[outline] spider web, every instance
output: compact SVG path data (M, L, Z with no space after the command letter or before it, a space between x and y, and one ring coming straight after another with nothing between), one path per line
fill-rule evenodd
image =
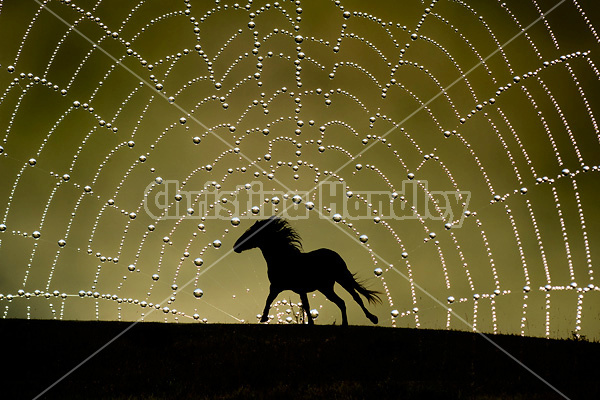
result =
M595 29L596 5L577 1L444 1L365 4L357 1L248 3L123 1L116 5L104 1L0 2L1 56L0 124L3 134L0 150L0 308L3 318L138 320L174 322L252 322L264 304L269 281L260 251L231 254L232 243L256 220L281 212L301 234L306 251L323 246L336 250L369 286L386 294L384 305L373 309L384 326L454 329L564 338L574 335L598 339L598 294L593 263L598 235L598 163L600 132L595 117L599 75L595 60L599 39ZM270 313L276 323L299 323L303 320L295 295L283 294ZM340 321L339 311L318 293L308 298L320 324ZM369 323L346 295L351 323Z

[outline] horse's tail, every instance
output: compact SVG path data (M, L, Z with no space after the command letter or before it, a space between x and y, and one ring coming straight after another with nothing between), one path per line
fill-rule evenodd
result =
M382 301L379 295L383 293L378 291L367 289L362 282L356 279L356 274L352 274L352 278L355 284L354 288L362 295L366 298L369 304L382 303Z
M346 269L344 278L338 283L348 290L353 289L355 290L366 298L369 304L382 303L382 301L379 295L383 293L378 291L367 289L362 281L360 281L356 278L356 274L352 274L349 270Z

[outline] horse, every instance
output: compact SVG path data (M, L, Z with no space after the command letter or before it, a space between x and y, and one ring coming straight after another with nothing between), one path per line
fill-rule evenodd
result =
M293 229L287 220L274 216L267 219L257 221L240 236L233 246L234 251L238 253L255 248L260 249L267 264L267 272L270 283L270 289L260 322L268 322L268 313L275 298L284 290L290 290L300 295L302 306L307 315L309 325L314 325L314 320L311 316L307 293L319 291L340 308L342 315L342 325L347 326L348 322L344 300L335 293L334 286L336 282L349 292L371 322L377 324L378 318L367 310L359 294L363 295L369 303L381 303L380 292L367 289L362 283L355 279L355 275L350 272L341 256L333 250L323 248L309 252L304 252L299 234Z

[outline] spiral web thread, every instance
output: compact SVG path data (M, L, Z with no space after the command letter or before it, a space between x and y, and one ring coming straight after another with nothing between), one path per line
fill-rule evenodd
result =
M224 322L252 320L263 303L267 284L261 257L224 255L252 219L291 209L307 246L337 237L352 270L374 278L370 284L387 295L383 325L451 329L466 329L452 314L462 315L474 330L549 337L598 336L593 244L598 234L597 176L600 134L594 113L599 73L593 58L599 42L594 25L593 4L583 6L578 2L490 2L485 5L461 0L372 5L355 2L266 2L232 3L127 1L109 6L102 1L63 1L0 3L0 20L4 22L0 103L2 190L0 197L0 301L4 318L136 320L155 307L150 320ZM303 322L297 302L286 294L275 303L272 317L283 324ZM336 310L319 296L311 297L314 314L326 323L338 319ZM310 189L326 182L344 185L341 197ZM447 309L420 295L419 286L448 304ZM336 231L340 227L361 240L358 246ZM152 209L152 201L164 194L166 208ZM368 193L383 193L384 202L374 203ZM389 218L390 209L403 212L403 218ZM342 202L355 214L340 212ZM407 281L390 272L402 271Z

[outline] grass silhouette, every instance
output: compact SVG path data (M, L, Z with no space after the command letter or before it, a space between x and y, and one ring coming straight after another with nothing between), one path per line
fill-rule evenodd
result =
M280 399L361 399L366 398L389 399L559 399L556 393L477 334L465 332L400 329L361 326L243 325L139 323L80 368L45 394L42 398L55 399L83 398L88 399ZM0 335L5 346L3 362L9 369L2 374L2 399L33 398L130 324L121 322L100 322L1 320ZM572 399L585 398L600 398L599 366L600 344L573 340L553 340L496 335L492 339Z

